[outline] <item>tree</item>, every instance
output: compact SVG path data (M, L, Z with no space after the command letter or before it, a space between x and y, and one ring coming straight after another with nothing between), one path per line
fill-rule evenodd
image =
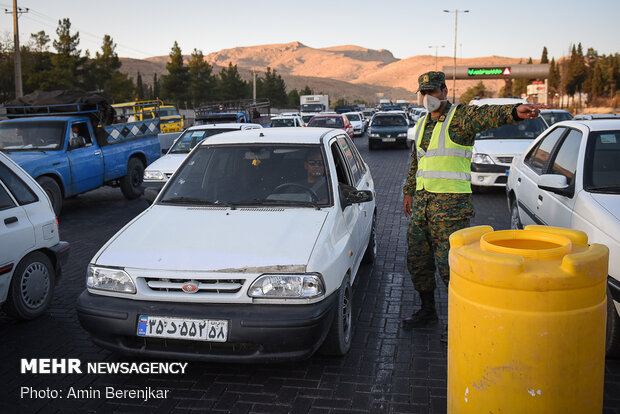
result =
M548 54L546 46L544 46L543 49L541 58L540 63L543 64L549 63L548 56Z
M142 79L141 73L139 72L137 73L136 82L136 97L138 100L142 100L146 98L146 93Z
M212 73L212 66L204 60L204 56L201 50L194 49L188 64L189 68L190 82L190 87L189 96L193 106L196 106L207 101L214 100L216 80L214 75Z
M477 98L483 98L488 96L488 93L482 81L480 81L473 87L469 87L460 97L460 102L465 103L469 103L472 99Z
M286 86L281 76L277 74L275 70L272 71L270 67L268 67L264 77L257 79L257 95L261 97L269 98L272 106L279 107L283 107L287 105L288 98L286 92Z
M165 101L170 101L178 106L185 104L189 99L189 89L190 83L189 72L189 68L184 65L183 56L180 48L177 42L175 41L170 53L170 61L166 64L166 68L169 74L162 76L162 91L165 96Z
M40 88L41 84L46 82L49 75L50 68L52 67L52 54L49 50L50 37L43 31L38 31L40 32L31 34L28 46L21 48L22 73L24 94L30 93Z
M51 57L52 67L46 74L40 88L45 90L58 89L73 89L80 86L81 82L79 76L81 73L82 65L86 62L86 58L80 58L81 51L78 49L79 41L79 31L71 35L71 21L67 18L58 21L58 27L56 31L58 39L53 41L53 45L57 53Z
M96 52L95 58L89 61L87 65L87 69L85 74L87 89L92 89L101 91L113 101L125 101L133 98L134 94L134 86L133 82L127 75L120 72L121 63L116 52L116 45L113 40L109 35L104 35L101 51Z
M155 99L159 98L161 91L160 83L156 73L154 73L153 78L153 84L151 89L150 98Z
M228 67L222 69L219 74L217 80L217 88L219 99L224 100L240 99L249 97L249 84L242 80L238 71L237 65L233 65L230 61Z
M312 89L307 85L305 85L304 89L303 89L299 92L300 96L307 95L313 95L314 93Z
M30 49L36 53L40 53L47 52L49 48L50 37L46 33L46 32L42 30L36 33L32 33L30 36Z
M299 107L300 105L300 93L296 90L298 89L292 89L287 95L288 107L293 108Z

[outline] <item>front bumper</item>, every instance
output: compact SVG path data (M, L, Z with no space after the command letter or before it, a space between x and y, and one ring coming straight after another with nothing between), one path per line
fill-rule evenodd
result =
M142 185L144 189L151 188L155 189L158 193L168 181L143 181Z
M507 173L510 167L494 164L481 164L471 163L471 184L479 186L505 186L507 182Z
M215 304L142 301L95 295L85 291L78 297L77 312L80 325L91 334L93 342L105 348L132 355L224 362L270 362L307 359L320 347L331 326L337 301L337 291L319 303L299 305L237 304ZM138 320L140 315L204 319L217 319L228 320L228 339L227 343L156 338L137 336Z

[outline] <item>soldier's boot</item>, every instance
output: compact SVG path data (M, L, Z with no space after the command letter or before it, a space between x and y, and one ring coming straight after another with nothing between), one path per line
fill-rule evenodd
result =
M435 307L434 292L420 292L420 295L422 304L420 309L412 314L412 316L403 320L402 323L403 328L416 328L425 327L437 322L438 318Z

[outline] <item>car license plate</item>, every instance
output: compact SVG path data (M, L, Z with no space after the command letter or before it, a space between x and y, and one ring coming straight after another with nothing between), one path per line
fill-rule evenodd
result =
M216 342L226 342L228 331L228 320L192 319L152 316L139 315L137 335L145 337L158 337L191 340L196 340Z
M394 138L384 138L383 137L382 142L394 142L397 140Z

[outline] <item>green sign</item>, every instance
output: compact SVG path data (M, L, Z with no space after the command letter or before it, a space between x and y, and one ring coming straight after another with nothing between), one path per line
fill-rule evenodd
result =
M508 76L512 73L511 72L509 67L492 67L488 68L468 68L468 76L499 76L503 75Z

